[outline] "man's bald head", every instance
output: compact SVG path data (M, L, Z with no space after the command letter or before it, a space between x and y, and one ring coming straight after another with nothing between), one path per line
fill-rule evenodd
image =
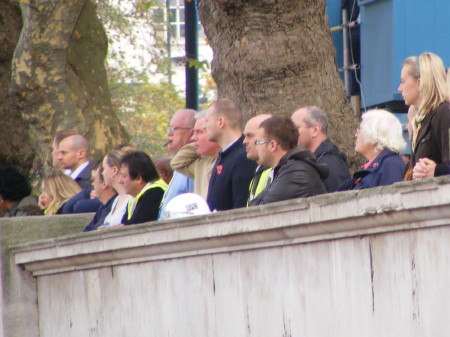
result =
M59 160L58 159L59 145L61 141L67 137L80 134L79 133L79 132L73 129L61 129L63 130L59 130L55 133L52 145L52 164L54 168L61 168L61 164Z
M86 154L90 153L89 152L89 143L87 139L83 136L78 134L76 135L70 136L63 139L63 141L67 140L72 148L72 149L77 150L85 150Z
M172 118L170 124L168 131L168 140L167 147L169 152L174 154L178 152L183 146L189 143L195 123L195 117L196 111L191 109L184 109L176 112Z
M65 138L60 142L58 152L58 160L61 164L61 168L67 169L74 170L87 161L89 150L89 142L84 136L80 135L74 135Z
M251 160L258 161L258 155L254 141L255 141L255 137L256 133L259 128L260 124L265 120L273 116L269 114L261 114L253 117L248 121L245 127L244 132L245 137L243 142L246 146L247 158Z
M195 114L198 112L192 109L183 109L178 111L173 115L172 122L175 120L179 121L180 126L189 128L193 129L195 122Z

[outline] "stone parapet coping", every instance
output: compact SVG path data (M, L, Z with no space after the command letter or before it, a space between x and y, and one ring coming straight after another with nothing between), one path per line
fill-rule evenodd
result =
M429 179L416 182L404 182L384 187L364 190L335 193L304 199L300 199L189 218L156 222L90 233L85 233L47 240L14 247L15 263L21 265L36 276L71 271L156 260L178 258L182 257L288 245L428 227L450 225L450 176L436 179Z

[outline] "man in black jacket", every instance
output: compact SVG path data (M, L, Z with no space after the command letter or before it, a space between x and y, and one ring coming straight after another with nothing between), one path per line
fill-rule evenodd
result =
M259 164L265 166L273 168L273 179L266 189L257 197L250 202L251 206L303 197L307 197L325 193L326 191L322 181L328 173L328 168L324 165L318 164L311 152L302 147L296 147L298 136L298 130L290 119L279 117L272 117L262 122L257 132L255 142L258 152Z
M209 140L218 143L221 149L212 172L208 188L207 201L208 205L212 211L216 210L220 211L242 207L246 207L249 191L249 184L253 177L256 167L256 163L247 158L245 147L243 143L244 136L242 134L242 112L239 106L230 99L224 98L212 103L208 108L205 118L205 127Z
M111 208L115 198L116 198L117 194L115 190L105 182L102 171L101 162L100 162L94 166L92 173L93 179L92 184L95 191L97 195L97 198L101 201L102 205L97 211L93 218L89 223L84 230L85 232L95 230L99 227L104 225L104 221L107 215L111 212Z
M159 176L156 168L149 156L145 152L137 151L128 154L123 157L121 161L121 165L119 183L123 185L126 193L132 196L128 203L126 212L122 220L122 224L129 225L147 222L157 220L161 200L167 187L167 185Z
M314 154L318 163L328 165L329 169L329 175L323 182L328 192L335 192L341 184L350 176L345 154L339 151L336 145L327 138L328 124L328 117L326 113L318 107L312 106L309 106L296 110L293 114L291 118L297 128L299 133L298 144L303 146Z

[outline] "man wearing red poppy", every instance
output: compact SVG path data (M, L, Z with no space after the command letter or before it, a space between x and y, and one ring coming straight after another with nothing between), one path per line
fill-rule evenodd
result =
M243 207L245 207L247 202L249 185L255 171L256 163L247 158L245 147L243 143L242 125L243 119L242 112L239 106L230 99L225 98L214 102L208 107L205 119L205 126L209 141L217 142L221 149L214 167L212 173L208 188L207 201L211 211L217 210L219 211Z

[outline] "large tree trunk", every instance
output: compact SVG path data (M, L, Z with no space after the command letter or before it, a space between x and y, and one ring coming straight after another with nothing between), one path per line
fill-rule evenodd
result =
M108 87L104 62L107 50L107 40L102 26L96 15L94 5L88 0L61 0L55 1L37 0L32 2L24 1L20 4L23 21L23 26L20 39L15 50L12 65L12 91L20 100L20 107L25 118L30 126L30 136L36 151L38 167L44 163L50 152L53 135L58 130L64 128L75 128L88 137L91 145L91 157L99 158L114 145L128 141L128 136L113 111Z
M33 149L28 137L29 131L28 124L24 121L20 110L14 98L9 94L11 78L11 63L14 49L19 39L22 23L20 9L18 3L7 0L0 0L0 104L0 166L13 165L27 173L31 167L34 155Z
M357 159L354 149L354 132L358 123L347 99L334 59L335 53L331 38L324 0L260 0L256 1L240 0L199 0L198 7L201 21L214 53L212 65L212 75L217 84L219 97L229 97L241 104L246 120L257 113L267 113L290 116L297 108L308 105L316 105L328 112L330 120L330 136L348 156L352 165Z

